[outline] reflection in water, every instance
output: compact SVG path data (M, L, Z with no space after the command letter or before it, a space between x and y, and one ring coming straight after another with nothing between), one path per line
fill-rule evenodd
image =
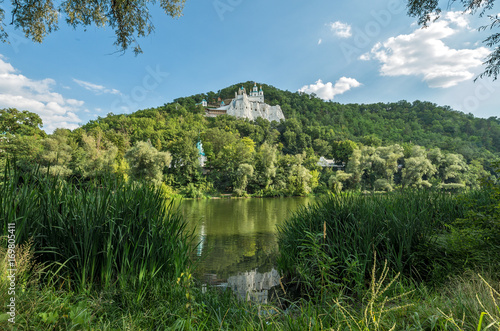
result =
M196 249L198 258L199 257L201 257L203 250L206 235L205 228L205 224L202 223L200 226L200 231L198 243L197 249Z
M231 276L227 279L228 287L242 299L251 300L258 303L267 303L268 295L268 291L274 286L279 284L280 277L278 271L273 268L268 272L260 273L256 270L246 272Z
M182 202L181 208L188 221L188 230L194 231L198 243L193 257L199 263L194 275L207 284L230 287L244 299L249 292L251 298L261 302L267 299L267 290L280 282L278 272L274 269L277 250L277 241L276 237L277 227L297 208L311 202L312 198L270 198L268 199L233 199L199 200L186 200ZM262 295L255 292L262 291Z

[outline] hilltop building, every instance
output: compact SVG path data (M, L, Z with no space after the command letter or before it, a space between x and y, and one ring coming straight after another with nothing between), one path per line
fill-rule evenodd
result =
M264 93L261 86L259 90L255 82L253 89L248 96L245 89L243 86L235 94L235 99L221 100L219 108L206 108L207 113L206 116L213 117L223 114L234 116L240 118L247 118L250 120L254 120L259 117L272 121L276 121L285 120L283 112L279 105L271 106L264 102Z

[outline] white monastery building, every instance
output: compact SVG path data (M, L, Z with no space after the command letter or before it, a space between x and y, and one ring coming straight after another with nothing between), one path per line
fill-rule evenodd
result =
M246 118L250 120L254 120L259 117L266 119L269 121L276 121L285 120L283 112L279 105L271 106L264 102L264 93L261 86L259 90L255 83L250 95L247 95L245 88L241 87L235 94L235 98L230 101L227 105L222 100L220 107L215 109L207 109L207 116L211 117L223 114L234 116L240 118ZM206 100L203 100L202 105L207 105Z

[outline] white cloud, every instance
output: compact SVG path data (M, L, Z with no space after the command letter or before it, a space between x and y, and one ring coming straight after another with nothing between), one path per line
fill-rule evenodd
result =
M102 94L113 94L118 95L122 93L118 90L114 89L109 89L104 86L80 80L73 78L73 81L82 87L99 95Z
M66 102L70 105L75 106L79 106L77 107L83 106L84 102L79 100L73 99L67 99Z
M52 91L53 86L57 83L53 79L33 80L21 74L0 54L0 108L15 108L19 110L26 110L38 114L41 118L44 124L43 129L47 132L51 132L57 128L66 128L73 129L78 127L78 123L81 121L76 114L85 102L74 99L66 99L60 94Z
M371 59L370 54L371 53L364 53L366 54L362 54L359 58L360 60L367 61Z
M328 24L335 35L341 38L348 38L352 36L351 26L349 24L340 22L341 21L337 21Z
M322 39L319 39L318 41L318 45L320 45L322 43Z
M444 19L449 21L455 24L459 27L462 28L466 28L470 29L468 20L466 14L460 11L450 11L445 13L444 18Z
M321 79L314 84L306 85L299 89L299 92L310 94L314 93L318 97L325 100L333 100L336 95L342 94L348 91L353 88L358 87L362 84L353 78L342 77L333 85L330 81L324 84Z
M461 32L465 33L469 32L468 23L464 15L454 12L448 12L427 28L422 29L418 28L411 34L392 37L381 43L377 43L368 54L364 54L359 58L363 60L376 59L381 63L380 73L385 76L393 76L410 75L419 76L432 88L446 88L454 86L463 81L469 80L474 77L474 69L481 66L485 58L490 52L487 48L483 47L472 49L452 49L441 40Z

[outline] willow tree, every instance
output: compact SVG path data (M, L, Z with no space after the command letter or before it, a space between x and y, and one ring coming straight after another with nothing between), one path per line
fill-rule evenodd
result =
M398 170L399 168L398 160L404 157L403 149L399 144L377 147L371 158L371 162L375 179L373 185L374 189L376 190L393 191L394 175Z
M237 176L236 180L234 184L234 192L235 192L237 196L244 196L246 193L246 188L250 177L252 177L254 173L254 169L252 165L244 163L240 164L237 170Z
M151 181L158 184L162 181L163 169L171 164L171 157L170 152L160 152L154 147L149 142L136 142L136 145L126 152L125 157L130 167L130 174L133 179Z
M70 167L70 163L72 158L72 149L68 142L68 131L63 129L57 129L52 135L42 141L43 150L38 154L38 160L41 166L40 169L43 173L47 172L54 176L58 176L62 178L70 176L73 172Z
M278 153L276 146L271 146L265 141L259 148L254 157L255 161L256 180L258 185L267 189L271 185L276 174L277 153Z
M429 182L429 178L434 175L437 171L436 167L432 163L427 157L427 153L423 147L417 146L413 146L410 153L409 157L405 159L405 165L402 172L402 183L404 187L414 187L419 188L426 187L430 187L433 185Z
M41 0L12 0L12 8L8 16L11 20L10 24L22 30L27 38L31 39L35 42L41 43L47 35L59 28L59 17L64 18L67 24L75 28L79 26L87 27L93 25L103 28L108 26L115 32L116 38L114 43L121 51L125 51L131 44L135 44L133 51L137 54L143 52L137 42L137 38L149 35L154 29L150 13L150 8L158 3L165 13L174 18L181 16L185 0L88 0L69 0L63 1ZM0 6L0 40L8 43L8 34L5 28L5 21L6 12L4 8Z
M343 185L344 182L350 179L353 175L353 174L346 173L341 170L337 170L339 171L334 172L334 174L329 177L328 182L328 188L334 192L338 194L342 191Z
M81 161L79 165L85 177L94 177L103 176L115 172L115 168L120 167L121 163L116 164L116 157L118 153L118 148L114 146L111 142L107 142L104 144L100 144L101 136L94 137L85 133L83 133L81 137L83 146L82 149L84 151L83 156L79 161Z

